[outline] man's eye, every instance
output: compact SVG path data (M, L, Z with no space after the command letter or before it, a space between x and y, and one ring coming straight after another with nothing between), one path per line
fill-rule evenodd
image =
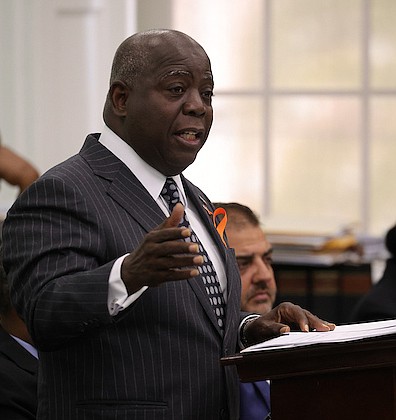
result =
M271 266L273 264L273 260L272 256L265 256L262 258L264 263L269 266Z
M242 262L238 262L238 264L239 268L243 268L248 266L249 264L248 262L244 261Z
M179 86L176 86L169 88L169 91L172 93L176 94L180 94L184 92L184 91L183 87Z
M251 264L251 259L238 259L237 257L237 264L239 269L242 270L247 269Z
M209 99L213 97L214 95L213 90L207 90L209 91L205 91L201 94L205 97Z

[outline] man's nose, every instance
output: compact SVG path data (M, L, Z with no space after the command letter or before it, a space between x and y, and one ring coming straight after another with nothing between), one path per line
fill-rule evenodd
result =
M257 283L260 282L267 282L271 280L272 276L272 269L270 265L264 261L261 257L257 256L255 256L253 260L254 273L253 278L253 282Z
M194 90L189 93L184 104L183 108L183 112L188 115L192 115L200 117L204 116L206 113L206 105L199 91Z

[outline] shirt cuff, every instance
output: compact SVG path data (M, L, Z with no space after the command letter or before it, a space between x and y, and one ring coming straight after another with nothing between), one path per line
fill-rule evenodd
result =
M252 321L260 317L260 315L258 314L252 314L247 316L240 322L239 329L238 328L239 334L238 333L239 339L239 345L241 349L243 349L247 347L247 341L245 337L244 332L246 325Z
M129 306L139 298L145 290L147 290L148 286L144 286L136 292L129 296L128 295L125 285L121 278L121 266L125 258L129 254L125 254L117 259L114 263L110 273L109 280L108 299L107 303L110 316L116 316L119 312L123 310Z

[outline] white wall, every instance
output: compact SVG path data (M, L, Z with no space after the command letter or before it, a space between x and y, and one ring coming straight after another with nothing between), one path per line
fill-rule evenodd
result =
M88 132L100 131L102 124L102 109L106 94L111 63L115 50L122 40L137 30L137 0L0 0L0 131L3 143L32 162L41 173L57 163L78 152ZM0 193L0 213L4 213L16 196L16 189L8 186L2 181Z

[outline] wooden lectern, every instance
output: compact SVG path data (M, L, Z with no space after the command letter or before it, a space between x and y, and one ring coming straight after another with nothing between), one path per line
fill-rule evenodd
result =
M272 420L396 420L396 335L389 335L357 341L329 344L323 344L285 349L269 350L239 354L221 359L224 365L236 365L241 382L248 382L267 379L271 380L271 400Z

